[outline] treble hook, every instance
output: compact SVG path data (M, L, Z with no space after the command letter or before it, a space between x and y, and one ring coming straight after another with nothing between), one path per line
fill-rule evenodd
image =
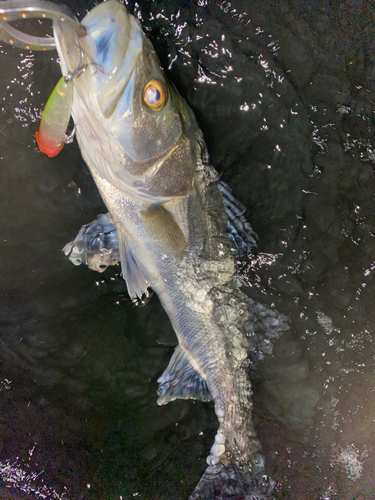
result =
M80 52L80 61L77 67L74 71L70 72L69 71L65 77L64 76L64 81L68 84L72 82L74 78L81 76L86 70L88 66L93 66L97 69L94 73L95 75L97 71L103 72L104 71L103 66L98 64L99 63L92 62L83 64L84 55L83 51L81 47L78 47L78 48Z

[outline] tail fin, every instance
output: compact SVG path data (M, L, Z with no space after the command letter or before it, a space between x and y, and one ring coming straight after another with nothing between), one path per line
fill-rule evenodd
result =
M270 477L263 475L254 475L247 469L240 468L235 465L226 466L219 464L207 468L200 481L188 500L269 500L274 498L272 494L276 483Z

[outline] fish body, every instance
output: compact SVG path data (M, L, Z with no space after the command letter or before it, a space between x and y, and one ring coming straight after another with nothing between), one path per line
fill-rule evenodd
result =
M176 332L178 345L168 366L159 380L158 403L162 405L179 398L191 398L214 402L219 428L207 462L209 467L191 498L268 498L266 485L262 484L263 464L259 451L260 447L252 421L251 387L247 372L249 350L251 341L246 329L249 313L246 296L240 290L241 284L235 276L233 240L242 241L241 228L246 232L246 224L235 200L219 180L216 172L209 164L203 137L192 111L166 78L151 44L144 35L138 23L118 1L110 0L95 7L81 22L83 35L79 38L70 25L54 20L54 34L65 77L75 73L73 81L72 115L81 152L108 209L110 222L117 232L115 255L119 258L130 296L136 300L148 295L150 288L157 294ZM232 242L228 236L228 223L233 228ZM72 252L73 244L65 253Z

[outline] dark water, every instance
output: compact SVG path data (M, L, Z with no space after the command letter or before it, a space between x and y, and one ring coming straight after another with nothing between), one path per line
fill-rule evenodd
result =
M259 254L249 263L242 263L241 272L248 283L251 297L288 315L291 330L273 344L273 354L266 354L253 376L256 423L270 475L279 482L277 498L300 500L364 500L375 498L374 425L375 406L374 291L375 284L374 115L375 67L374 7L367 1L301 1L201 2L142 2L129 4L149 34L171 79L194 109L206 138L212 162L248 209L247 217L259 235ZM38 152L33 138L43 106L60 75L55 53L35 54L3 46L0 50L0 231L0 356L0 499L65 499L126 500L135 499L185 500L200 478L217 424L212 405L180 401L158 408L156 404L156 380L168 363L176 338L156 297L144 308L133 308L115 268L99 276L85 268L76 268L62 255L61 248L104 208L76 146L66 146L60 156L51 160ZM67 4L80 16L93 6L92 1ZM31 27L45 33L48 23Z

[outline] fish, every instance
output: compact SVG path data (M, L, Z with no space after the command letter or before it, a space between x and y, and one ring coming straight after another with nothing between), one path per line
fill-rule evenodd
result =
M61 63L64 98L57 92L48 106L56 117L56 138L51 155L58 154L68 122L68 109L73 119L75 134L82 156L90 171L108 211L81 228L76 238L62 249L75 265L86 264L92 269L100 272L119 262L129 295L137 303L144 304L152 292L156 293L172 324L178 343L167 367L158 380L158 405L164 405L177 399L191 399L213 402L219 426L207 460L207 468L188 500L233 498L248 500L272 499L275 483L265 472L265 465L252 417L252 393L249 371L251 363L248 353L257 351L256 323L272 339L288 328L286 317L253 302L243 291L243 283L236 273L236 257L252 252L257 238L244 216L245 209L210 164L206 144L193 112L166 76L155 51L136 18L118 0L109 0L94 7L79 24L79 28L57 16L53 21L54 38ZM55 140L45 118L43 128L46 142ZM62 99L63 113L59 112L58 99Z

